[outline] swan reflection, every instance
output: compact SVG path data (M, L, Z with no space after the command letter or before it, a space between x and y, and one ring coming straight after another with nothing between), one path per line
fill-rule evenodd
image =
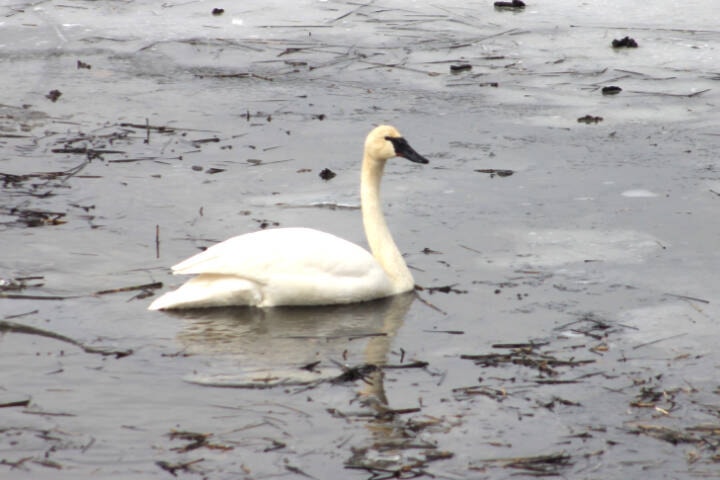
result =
M279 307L268 309L238 307L217 309L185 310L169 313L184 320L184 327L177 337L187 353L197 355L213 355L207 371L196 373L186 379L191 382L211 386L228 386L254 388L284 385L303 385L334 378L342 373L341 364L354 365L367 364L382 365L387 363L393 339L402 324L415 296L412 292L370 302L322 307ZM363 385L383 403L385 396L382 390L381 371Z

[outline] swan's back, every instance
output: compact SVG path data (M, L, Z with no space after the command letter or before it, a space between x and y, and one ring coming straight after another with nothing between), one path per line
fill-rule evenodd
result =
M371 300L396 293L385 272L372 255L361 247L331 234L307 228L280 228L260 231L231 238L208 249L172 267L173 273L198 275L177 290L167 293L153 302L150 309L185 308L232 305L249 305L265 307L281 305L314 305L344 303Z

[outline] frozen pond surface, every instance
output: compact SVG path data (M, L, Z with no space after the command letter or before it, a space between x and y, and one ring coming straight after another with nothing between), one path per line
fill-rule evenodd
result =
M0 113L1 237L0 274L0 477L5 478L332 478L518 478L556 474L568 478L717 478L720 435L718 288L720 230L719 97L720 11L710 2L532 2L522 11L496 10L490 2L384 2L19 1L0 7ZM382 187L388 221L420 287L417 295L340 308L257 311L237 309L173 315L145 310L154 296L181 283L167 267L224 237L275 226L311 226L363 244L358 195L359 162L364 135L377 123L393 123L431 164L423 166L392 160ZM611 49L611 41L630 36L640 47ZM326 182L318 174L326 167L338 175ZM606 86L620 86L620 94L602 95Z

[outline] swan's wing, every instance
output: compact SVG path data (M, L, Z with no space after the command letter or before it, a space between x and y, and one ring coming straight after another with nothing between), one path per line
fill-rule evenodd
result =
M220 274L237 276L262 284L268 284L273 278L292 276L309 279L317 275L336 277L365 277L371 272L375 274L381 267L370 253L357 245L328 233L306 228L279 228L259 231L231 238L213 246L202 252L172 267L173 272L177 274Z

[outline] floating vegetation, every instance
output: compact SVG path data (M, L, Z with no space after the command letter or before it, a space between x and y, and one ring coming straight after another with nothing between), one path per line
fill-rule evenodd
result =
M365 446L351 448L352 455L345 463L345 469L364 470L371 474L371 479L405 479L432 476L427 470L431 463L452 458L454 454L449 451L439 449L436 444L425 439L427 434L434 433L447 432L456 425L443 418L427 416L404 418L404 414L416 412L421 409L409 409L405 410L383 411L369 418L369 427L374 434L372 444ZM352 420L353 416L334 410L331 414Z
M523 10L527 5L521 0L512 0L510 1L498 1L494 2L494 7L499 10Z
M513 175L515 171L507 169L475 169L474 171L476 172L489 174L492 179L496 176L501 177L507 177Z
M717 29L702 17L693 26L692 11L677 10L675 29L650 20L634 28L660 52L686 52L637 62L637 40L602 36L624 29L594 1L570 10L548 31L546 5L508 0L481 5L429 2L368 3L312 2L309 8L253 2L225 9L191 2L158 2L150 16L143 2L123 2L122 12L108 20L106 2L44 2L37 8L0 7L10 29L5 75L8 101L28 103L0 106L0 232L7 241L0 281L0 351L4 352L0 398L0 476L104 478L130 469L137 478L346 478L356 480L427 478L716 478L720 462L720 388L715 378L719 358L712 344L718 314L711 279L715 240L711 218L720 198L717 163L716 65L693 60L718 51ZM143 300L159 291L179 242L208 246L221 234L293 224L305 214L335 230L356 229L344 210L357 210L356 191L343 188L356 147L343 139L345 132L394 119L424 134L438 162L409 185L401 168L387 207L396 214L412 209L425 219L402 242L419 283L410 313L393 318L352 312L347 328L335 333L337 310L324 325L314 312L299 322L269 322L272 312L243 312L224 321L160 315L146 321ZM655 232L658 254L619 262L602 256L607 226ZM595 231L574 262L564 264L566 239L551 243L551 262L523 236L553 223ZM622 185L649 180L661 194L654 202L628 203ZM293 337L308 353L283 369L263 370L267 356L289 357ZM52 21L78 11L90 28L53 28ZM635 18L660 6L629 2L622 7ZM625 312L654 306L640 320L621 323ZM426 189L427 195L416 202L403 201L405 189ZM365 328L373 320L403 325L394 329ZM151 30L121 28L137 17ZM328 156L336 144L348 148L334 159ZM388 358L374 355L383 344ZM259 361L244 355L258 349Z
M30 288L35 288L42 287L45 283L28 283L31 282L37 282L45 280L43 276L25 276L27 277L4 278L0 278L0 292L17 291L21 291Z
M539 477L548 476L561 476L567 469L573 465L570 455L564 452L550 454L522 457L498 458L490 459L479 461L473 461L470 466L470 470L484 470L488 464L492 464L512 469L521 470L530 475Z
M621 48L638 48L638 44L636 40L628 36L626 36L620 39L613 39L612 44L611 42L612 47L616 49Z
M603 117L597 116L595 116L587 114L587 115L578 118L577 121L579 123L592 124L596 124L603 121Z

